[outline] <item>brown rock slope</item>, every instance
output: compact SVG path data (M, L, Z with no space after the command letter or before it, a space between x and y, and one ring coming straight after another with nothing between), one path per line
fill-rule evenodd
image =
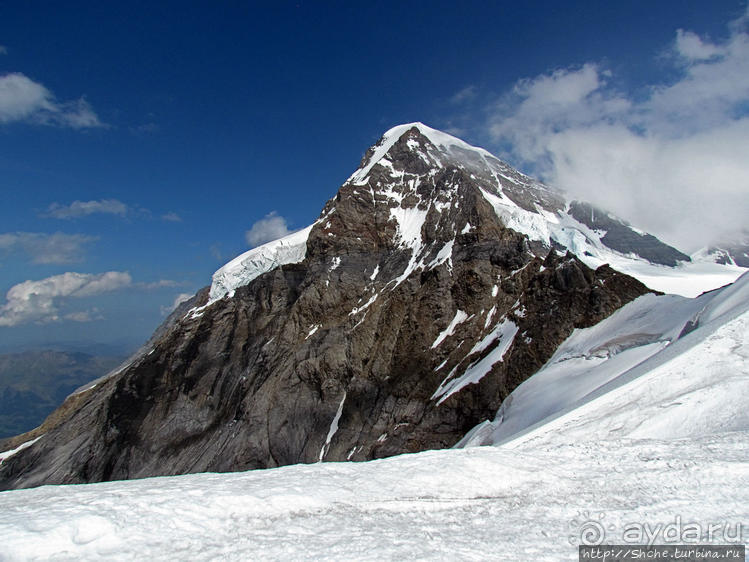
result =
M320 461L363 460L454 445L474 425L493 417L505 396L541 366L573 329L593 325L647 290L641 283L606 266L592 271L571 254L562 255L530 243L525 236L505 227L481 190L498 194L501 186L488 183L489 171L470 161L476 154L454 150L448 154L414 126L388 145L383 141L367 153L359 170L327 205L308 236L305 260L274 268L197 313L183 316L153 342L153 352L140 354L128 367L73 397L47 422L42 439L0 465L0 487L6 489L52 483L76 483L206 471L232 471ZM563 205L555 194L536 184L519 185L519 174L503 194L523 207Z

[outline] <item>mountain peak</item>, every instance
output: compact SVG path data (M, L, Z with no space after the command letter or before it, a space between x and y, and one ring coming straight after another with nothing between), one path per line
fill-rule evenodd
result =
M43 427L44 437L0 465L0 489L50 483L96 481L200 471L231 471L307 462L361 460L454 445L470 429L493 416L508 394L549 360L559 345L576 329L592 326L649 289L616 269L634 263L637 275L670 269L636 254L650 238L628 236L627 225L588 207L569 205L560 194L524 175L484 151L418 122L392 128L369 150L357 172L343 184L311 227L241 255L216 273L212 288L185 305L197 307L174 315L144 349L120 369L70 397ZM617 251L605 243L611 238L623 248Z
M487 215L476 207L486 207L499 218L502 225L525 236L533 253L543 258L551 248L573 251L589 267L596 268L606 263L634 276L657 290L692 296L712 287L708 276L704 282L686 283L682 264L689 263L689 257L623 221L586 203L566 201L563 194L514 169L484 149L419 122L411 122L391 127L366 153L357 169L328 203L315 223L292 235L251 250L236 258L215 273L209 303L217 301L266 272L282 265L302 262L311 252L339 260L356 253L386 253L395 248L408 248L411 255L394 277L399 278L432 263L444 263L451 241L470 232L479 237L495 235L494 227L481 235L478 219ZM738 273L720 270L712 273L723 275L728 283Z
M402 140L409 151L420 153L425 163L435 166L442 167L449 163L460 164L472 163L485 165L479 167L489 167L488 162L511 170L511 168L499 160L487 150L472 145L456 137L442 131L430 127L420 122L413 122L395 126L385 132L378 142L367 151L359 167L347 181L359 185L367 184L367 176L374 166L385 159L385 166L389 166L389 161L386 157L398 142Z

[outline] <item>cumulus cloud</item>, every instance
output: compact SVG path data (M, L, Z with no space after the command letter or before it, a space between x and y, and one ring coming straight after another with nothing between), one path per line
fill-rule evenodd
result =
M631 102L606 88L609 73L591 62L578 68L558 70L553 73L519 81L508 94L503 97L493 109L493 117L490 123L490 131L496 140L508 142L513 154L528 162L547 167L553 155L547 144L560 132L579 129L624 118L631 110Z
M11 287L6 295L6 303L0 307L0 326L8 327L31 322L46 323L67 320L81 322L92 320L92 311L83 311L60 315L60 305L65 299L89 297L126 288L132 286L132 278L128 272L111 271L99 274L88 274L69 272L39 280L28 280Z
M172 304L167 306L161 306L160 311L162 316L167 316L172 312L181 304L192 298L193 295L189 293L181 293L176 296Z
M50 205L44 215L50 217L60 219L73 219L95 214L110 214L124 216L128 213L129 209L125 203L115 199L101 199L103 200L80 201L76 200L68 205L63 205L55 202Z
M62 102L57 100L53 93L41 84L32 80L21 73L10 73L0 76L0 123L23 122L46 125L53 125L77 129L92 128L104 126L88 102L82 97L77 100Z
M78 234L66 234L58 232L53 234L25 232L10 233L0 234L0 251L7 253L21 252L29 255L34 263L43 264L62 264L82 261L86 245L96 240L96 237Z
M675 48L676 52L687 60L702 60L709 59L713 57L721 55L721 49L717 46L704 41L696 34L690 31L679 29L677 32L677 36L675 44Z
M730 24L728 39L715 43L690 31L678 30L667 59L679 77L670 83L650 85L645 91L630 95L617 90L612 73L594 61L520 81L492 107L489 132L511 158L528 164L546 181L609 210L689 251L744 227L749 203L749 160L746 156L746 144L749 137L749 19L746 15Z
M291 233L288 228L286 219L275 212L277 211L273 211L253 224L250 230L246 231L245 236L247 242L250 246L254 247L285 236Z

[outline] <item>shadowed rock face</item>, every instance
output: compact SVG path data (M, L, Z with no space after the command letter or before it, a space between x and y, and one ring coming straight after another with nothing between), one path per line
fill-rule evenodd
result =
M591 229L606 231L605 235L601 238L601 242L612 249L625 254L635 254L653 263L674 267L681 261L691 261L690 257L661 241L652 235L635 231L628 224L589 204L583 202L573 201L570 205L568 213L574 218Z
M712 257L715 262L721 264L732 264L741 267L749 268L749 231L743 231L743 241L740 240L711 247L707 250L707 254Z
M494 416L504 397L539 368L574 328L591 326L648 290L639 282L604 266L593 272L575 257L530 245L526 237L504 226L480 189L481 174L438 147L415 127L405 132L388 150L386 159L342 186L335 198L328 202L310 233L304 261L269 270L228 296L169 325L128 367L69 399L44 425L44 437L0 465L0 487L6 489L52 483L87 482L205 471L232 471L320 461L363 460L454 445L473 426ZM559 205L556 195L539 188L522 191L514 184L514 198L527 204ZM207 303L207 290L193 304Z

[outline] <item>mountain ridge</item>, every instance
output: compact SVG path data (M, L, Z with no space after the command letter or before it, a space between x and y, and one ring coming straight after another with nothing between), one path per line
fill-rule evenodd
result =
M231 260L215 285L193 300L129 365L71 397L38 441L0 465L0 487L7 488L206 471L231 471L324 460L363 460L454 445L470 428L493 417L505 396L542 366L574 328L592 326L629 301L649 291L642 283L600 262L593 270L568 249L590 248L597 260L606 254L598 235L568 215L562 197L483 152L469 149L441 132L433 142L422 124L385 137L367 152L359 169L345 182L305 233L295 233L296 243L276 241Z
M445 160L461 162L460 158L467 158L472 173L482 169L486 182L483 192L507 226L527 235L530 243L542 258L551 247L564 251L570 250L592 269L609 262L617 269L634 276L646 284L655 284L654 289L691 297L732 281L740 275L741 269L714 268L704 272L698 268L705 263L691 264L692 258L613 215L588 203L575 200L566 203L562 193L514 169L484 149L418 122L397 125L388 131L365 154L358 167L343 184L364 187L373 168L379 164L385 171L393 168L386 155L406 132L415 130L429 140L434 146L421 156L443 165ZM304 258L307 238L315 223L290 235L250 250L232 260L216 272L211 289L211 303L230 292L233 288L249 281L271 268L288 263L295 263ZM682 286L678 280L686 274L705 278L703 282L697 281L694 285ZM715 276L720 276L723 282L716 281ZM499 187L495 193L491 191L492 187ZM636 251L644 252L642 257Z

